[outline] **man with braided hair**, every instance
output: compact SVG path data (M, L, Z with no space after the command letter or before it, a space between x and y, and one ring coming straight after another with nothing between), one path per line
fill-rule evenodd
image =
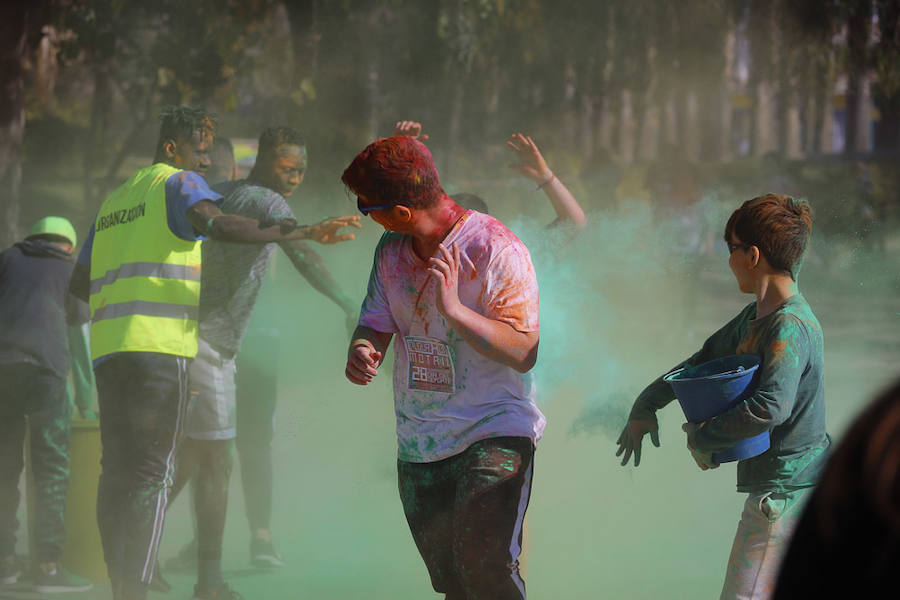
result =
M203 110L182 106L163 109L154 163L138 171L104 201L73 272L71 288L75 295L89 301L91 312L91 351L97 382L103 450L102 471L98 495L98 521L115 600L143 600L153 575L170 491L175 474L175 458L182 431L188 391L187 367L198 351L198 323L201 280L201 240L210 238L222 241L254 244L309 239L328 244L353 237L336 233L342 226L358 224L358 217L334 218L312 226L298 226L293 220L268 223L236 215L226 215L218 208L223 196L211 190L202 177L210 163L208 152L215 134L215 120Z
M235 439L237 433L248 518L251 528L251 559L256 566L272 567L284 564L272 546L269 522L272 483L270 450L275 406L274 373L266 373L263 380L253 377L243 394L236 393L237 358L276 244L230 244L209 240L202 245L203 265L199 325L199 351L189 370L192 401L185 425L185 441L180 451L174 493L178 493L190 479L196 484L192 494L197 524L196 543L191 543L165 565L169 569L197 565L198 579L194 594L194 600L231 598L236 594L226 585L221 572L221 556ZM224 195L222 210L266 222L294 221L294 215L286 200L303 181L307 164L306 145L298 130L280 126L267 128L260 137L258 158L247 179L216 184L214 190ZM299 273L342 309L346 319L355 323L357 309L333 279L316 252L299 240L279 244ZM278 335L266 341L274 348L264 357L277 362ZM255 355L239 367L253 366Z

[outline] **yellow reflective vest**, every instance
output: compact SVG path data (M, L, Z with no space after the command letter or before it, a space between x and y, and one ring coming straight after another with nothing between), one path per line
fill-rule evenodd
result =
M112 353L132 351L153 352L191 357L197 354L198 325L197 321L201 281L201 246L199 241L186 241L176 236L168 226L165 188L167 179L180 170L162 163L158 163L140 170L105 200L96 219L90 266L91 354L93 360Z

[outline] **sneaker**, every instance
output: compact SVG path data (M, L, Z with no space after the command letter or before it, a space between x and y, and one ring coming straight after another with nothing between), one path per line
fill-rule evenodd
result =
M271 541L265 541L252 538L250 548L251 562L253 566L261 568L276 568L285 566L283 559L275 550Z
M23 573L20 563L16 557L11 555L11 556L1 559L0 560L0 585L13 585L18 583Z
M194 592L192 600L244 600L244 597L240 594L230 589L225 583L215 589L204 589L197 585L194 586Z
M194 539L180 549L176 556L169 558L165 563L165 569L172 571L195 571L197 568L197 541Z
M171 590L171 585L163 576L159 563L157 562L154 569L153 576L148 586L148 589L160 593L169 593Z
M92 583L88 580L70 572L57 563L49 572L37 566L33 579L34 590L40 593L55 593L76 592L85 591L91 589Z

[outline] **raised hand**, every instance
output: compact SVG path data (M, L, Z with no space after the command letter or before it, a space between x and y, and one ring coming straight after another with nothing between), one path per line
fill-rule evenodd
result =
M526 177L539 184L548 183L553 176L537 146L531 138L520 133L514 133L506 143L507 147L515 153L520 162L510 164L509 167Z
M633 454L634 458L634 467L639 466L641 458L642 437L649 432L653 445L659 448L660 444L658 434L658 423L654 415L651 419L629 419L616 442L619 446L616 456L624 455L621 462L622 467L626 465Z
M458 274L460 263L460 252L458 246L455 242L452 246L452 253L444 244L439 244L439 256L430 258L428 270L438 283L438 288L436 299L438 311L446 317L451 312L460 304L458 293Z
M418 122L405 120L406 121L398 121L395 125L393 135L396 136L405 135L421 141L425 141L430 137L426 134L422 134L422 124Z

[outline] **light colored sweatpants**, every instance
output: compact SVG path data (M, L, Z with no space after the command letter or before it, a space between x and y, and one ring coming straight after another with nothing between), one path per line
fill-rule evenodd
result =
M785 552L794 528L802 511L809 488L792 492L780 493L769 492L748 495L734 539L720 600L768 600L773 594L782 557Z

